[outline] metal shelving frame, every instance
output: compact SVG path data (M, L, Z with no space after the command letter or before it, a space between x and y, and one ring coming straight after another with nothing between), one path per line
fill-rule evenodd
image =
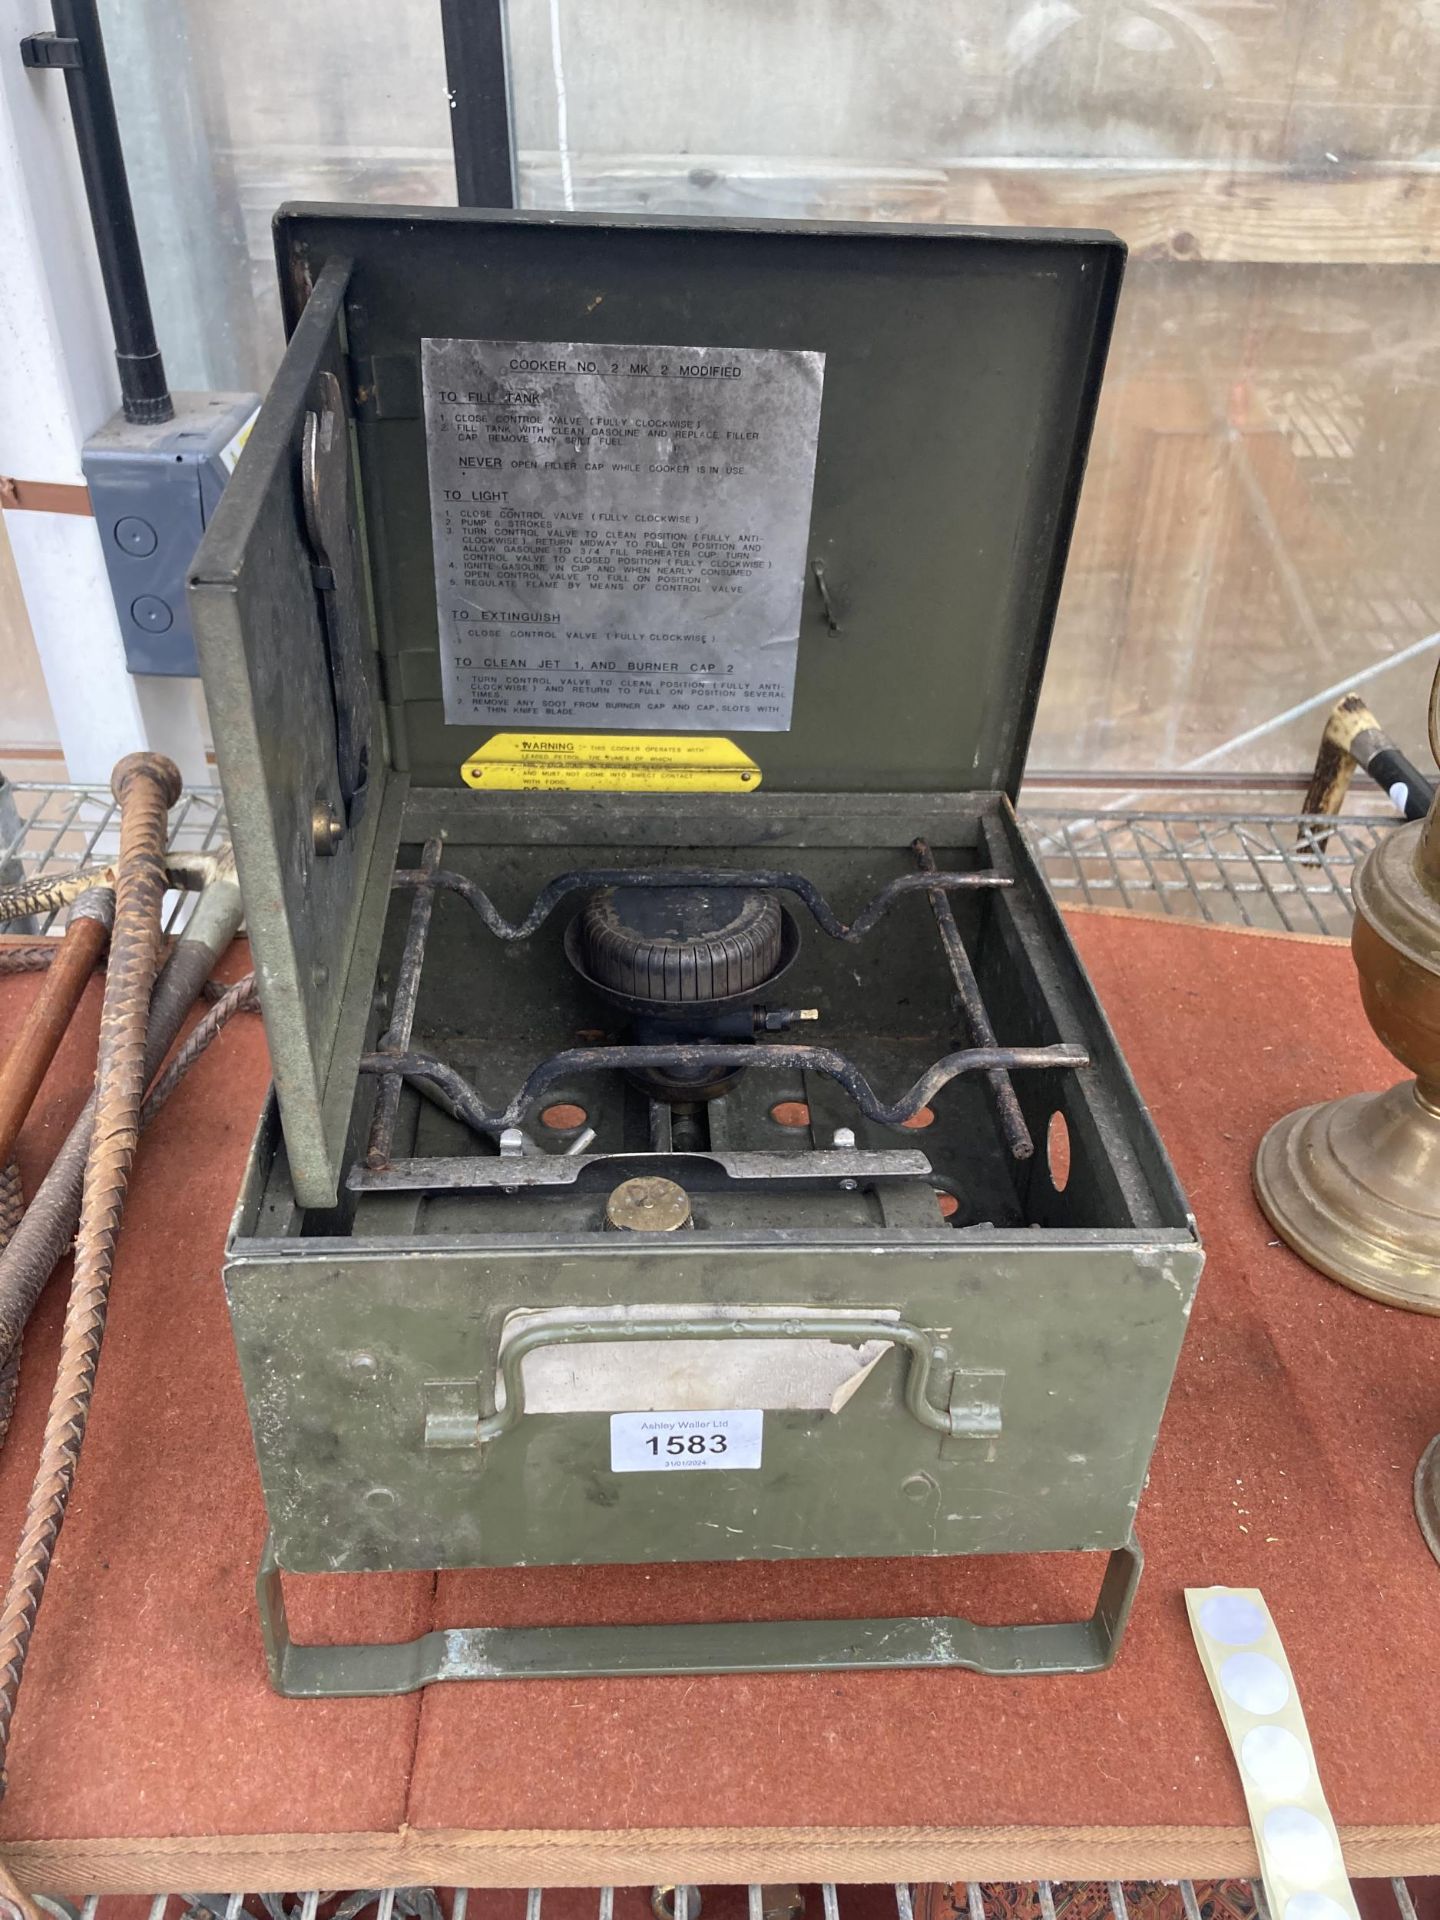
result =
M1021 818L1061 906L1083 904L1282 932L1347 937L1351 921L1350 883L1359 861L1400 821L1380 815L1232 814L1162 811L1081 813L1022 807Z
M1141 1893L1172 1887L1178 1892L1185 1920L1210 1920L1209 1888L1218 1883L1185 1879L1166 1883L1033 1881L1034 1920L1066 1920L1071 1909L1081 1905L1090 1916L1107 1908L1111 1920L1131 1920L1131 1903ZM486 1909L502 1897L492 1892L413 1887L360 1890L340 1897L338 1905L327 1910L328 1920L363 1920L395 1920L486 1920ZM159 1894L151 1903L147 1920L316 1920L320 1904L336 1897L313 1890L288 1894ZM37 1903L58 1920L107 1920L114 1902L124 1897L133 1913L134 1897L91 1895L79 1902L41 1894ZM993 1896L987 1904L987 1883L953 1883L964 1887L968 1920L1015 1920L1014 1883L1005 1883L1007 1898L1002 1909ZM675 1920L701 1920L706 1889L680 1887L653 1891L671 1898L654 1902L654 1911L674 1912ZM851 1887L822 1884L823 1920L844 1920ZM1388 1881L1398 1920L1417 1920L1415 1904L1406 1879L1397 1877ZM902 1882L893 1888L896 1920L916 1920L915 1888ZM761 1920L773 1889L751 1884L747 1890L748 1920ZM591 1889L598 1920L613 1920L616 1888ZM544 1920L544 1888L525 1889L525 1920ZM1272 1920L1260 1882L1248 1883L1255 1920ZM20 1920L11 1903L0 1898L0 1920ZM1105 1906L1097 1899L1103 1886Z
M1359 813L1335 818L1298 814L1056 809L1021 805L1021 818L1060 904L1104 907L1267 930L1345 937L1351 924L1350 881L1357 863L1399 820ZM82 786L14 783L7 789L15 804L10 827L0 822L0 872L17 866L28 876L68 870L114 856L117 838L117 808L108 790ZM218 788L188 789L171 818L172 845L176 851L209 852L225 837L224 817Z

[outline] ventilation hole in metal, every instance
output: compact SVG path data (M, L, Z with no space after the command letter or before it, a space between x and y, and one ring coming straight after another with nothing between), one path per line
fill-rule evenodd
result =
M1068 1126L1062 1113L1058 1110L1052 1113L1047 1130L1046 1147L1047 1163L1052 1185L1057 1193L1064 1192L1069 1180L1071 1168L1071 1142Z

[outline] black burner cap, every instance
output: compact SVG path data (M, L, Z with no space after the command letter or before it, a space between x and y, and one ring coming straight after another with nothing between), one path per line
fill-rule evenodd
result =
M720 1000L757 989L774 973L781 961L783 918L779 901L772 893L732 888L630 887L598 891L582 909L580 939L585 969L597 983L632 997L669 1005Z

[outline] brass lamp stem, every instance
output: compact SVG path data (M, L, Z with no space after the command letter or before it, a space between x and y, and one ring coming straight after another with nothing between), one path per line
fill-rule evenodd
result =
M1440 900L1440 787L1423 824L1417 856L1417 866L1423 886ZM1431 690L1429 706L1429 740L1432 755L1440 765L1440 664L1437 669Z
M1355 874L1352 946L1365 1013L1379 1040L1417 1076L1378 1094L1359 1094L1299 1110L1275 1122L1259 1145L1253 1178L1260 1205L1281 1236L1312 1266L1360 1293L1394 1306L1440 1315L1440 794L1439 789L1424 821L1396 829L1374 847ZM1414 1506L1424 1538L1440 1560L1440 1440L1438 1434L1422 1456L1414 1481ZM1437 667L1427 713L1431 749L1440 764L1440 674Z
M1365 1015L1381 1043L1416 1076L1380 1094L1359 1094L1301 1110L1276 1122L1261 1144L1254 1168L1256 1191L1265 1212L1282 1237L1312 1265L1355 1290L1390 1304L1440 1316L1440 799L1438 794L1424 820L1396 827L1381 838L1354 874L1352 948ZM1438 670L1430 691L1428 718L1431 745L1440 761L1440 675Z

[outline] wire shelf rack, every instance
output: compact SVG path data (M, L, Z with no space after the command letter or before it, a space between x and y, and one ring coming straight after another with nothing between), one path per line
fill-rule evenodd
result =
M149 1901L145 1920L523 1920L677 1920L824 1920L1134 1920L1138 1912L1169 1920L1272 1920L1260 1883L1242 1880L1204 1881L1183 1880L1167 1882L1098 1882L954 1883L938 1886L865 1887L828 1884L809 1889L773 1886L482 1890L417 1887L357 1890L349 1893L159 1894ZM35 1902L56 1920L137 1920L146 1903L131 1896L88 1896L78 1901L41 1893ZM1417 1920L1416 1904L1406 1879L1368 1882L1374 1896L1361 1901L1362 1911L1371 1917L1393 1904L1396 1920ZM0 1920L21 1920L12 1903L0 1898Z
M0 781L0 888L47 875L63 875L117 858L119 849L119 806L108 789L76 785L24 784ZM219 788L185 790L170 817L170 849L178 855L216 852L228 836ZM177 930L188 903L185 895L176 891L167 898L167 933ZM36 926L14 931L59 931L58 917L50 914Z
M1148 812L1084 814L1024 808L1021 821L1061 905L1080 903L1272 931L1347 936L1352 918L1350 885L1358 863L1399 822L1385 817Z
M1398 822L1379 816L1328 817L1303 814L1069 811L1022 807L1022 822L1060 904L1084 904L1277 931L1346 936L1351 922L1350 882L1357 864ZM0 884L45 873L62 873L113 857L118 847L118 811L109 790L79 786L14 784L1 788ZM171 818L172 849L184 853L211 852L226 834L219 789L188 789Z

